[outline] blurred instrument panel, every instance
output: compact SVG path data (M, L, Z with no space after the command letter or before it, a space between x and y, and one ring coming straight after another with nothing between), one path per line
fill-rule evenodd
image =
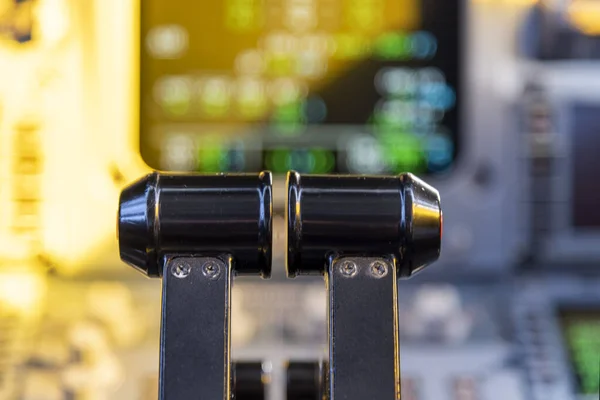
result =
M0 400L156 399L157 395L160 283L142 278L118 261L114 228L118 193L124 185L150 169L199 172L272 170L277 175L292 168L305 173L395 173L408 170L423 176L440 191L444 205L445 232L440 263L399 288L403 400L586 400L598 398L600 366L600 217L596 155L600 150L600 9L597 1L470 0L227 0L208 2L146 0L142 1L0 0ZM269 375L268 400L285 399L285 365L288 360L318 360L326 354L326 292L320 279L286 280L283 271L284 238L276 237L272 281L241 277L233 288L232 346L235 360L264 360L263 369ZM282 214L283 202L275 196L275 214Z
M459 1L411 0L314 0L298 1L276 0L234 0L192 5L182 0L170 2L154 0L144 2L142 7L141 90L141 149L144 160L156 169L210 172L271 170L276 173L285 173L289 168L308 173L377 173L410 170L416 172L441 172L450 168L458 149L459 104L458 100L461 25Z

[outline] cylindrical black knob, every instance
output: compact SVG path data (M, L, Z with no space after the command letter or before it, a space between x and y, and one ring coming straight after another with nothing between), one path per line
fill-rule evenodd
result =
M301 175L293 171L288 173L287 236L288 243L287 256L287 270L290 278L300 274L323 274L327 258L340 255L391 256L395 258L399 277L409 277L439 257L442 231L442 215L439 193L435 189L411 174L402 174L398 176L337 176Z
M263 369L261 362L234 362L231 367L232 385L233 400L265 400L265 383L269 378Z
M323 388L323 381L322 377L323 373L321 364L319 362L301 361L291 361L287 367L286 400L319 400L323 398L322 394Z
M239 274L258 274L269 278L271 271L272 216L272 176L270 172L251 174L183 175L158 173L154 172L135 182L123 190L120 197L118 216L118 234L121 259L149 276L162 276L162 260L165 255L177 253L207 255L232 254L235 271Z

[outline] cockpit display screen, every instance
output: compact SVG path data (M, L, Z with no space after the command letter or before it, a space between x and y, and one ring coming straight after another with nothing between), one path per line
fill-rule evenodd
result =
M447 171L455 160L459 146L461 9L459 0L231 0L192 2L181 0L149 0L142 3L140 120L142 157L151 167L163 170L210 172L247 172L268 169L279 174L291 169L307 173L395 173L403 171L431 174Z

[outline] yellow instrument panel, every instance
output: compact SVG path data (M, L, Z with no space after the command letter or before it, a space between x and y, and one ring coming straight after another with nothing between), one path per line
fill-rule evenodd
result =
M136 70L136 3L115 1L83 2L64 0L41 0L29 2L30 39L23 42L11 37L3 37L0 41L0 137L1 145L0 254L3 260L29 259L67 275L94 270L104 273L108 270L119 271L114 230L115 206L121 186L148 169L137 156ZM4 11L16 18L25 11Z
M126 348L134 343L139 347L144 327L139 315L132 315L133 299L130 289L122 284L94 280L77 284L67 278L93 275L101 279L130 273L119 261L115 235L116 206L121 186L148 170L137 154L136 103L136 2L109 1L44 0L26 1L0 0L0 339L0 399L64 399L71 393L77 398L90 399L111 398L123 380L122 367L115 354L116 348ZM158 291L152 290L153 307L149 321L157 321ZM107 322L93 312L94 307L112 322L115 332L111 335ZM113 305L93 300L94 292L111 299ZM156 362L150 362L152 377L156 376ZM154 288L152 283L142 281L142 286ZM149 330L154 338L158 330ZM118 398L136 398L125 394ZM145 352L152 358L154 351Z

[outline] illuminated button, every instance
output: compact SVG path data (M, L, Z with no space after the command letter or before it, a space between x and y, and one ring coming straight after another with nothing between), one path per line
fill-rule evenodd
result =
M288 54L296 52L298 49L298 38L295 36L283 31L278 31L268 34L261 42L261 46L265 51L265 53L272 54Z
M266 71L268 75L273 76L290 76L294 72L296 63L295 58L292 54L286 53L268 53L266 56Z
M373 53L376 57L387 60L403 60L409 58L411 49L411 43L409 39L405 34L396 32L391 32L380 35L375 41Z
M422 68L417 70L416 73L419 84L434 83L445 83L446 79L445 75L440 69L433 67Z
M275 108L272 118L274 122L283 123L298 123L303 122L303 118L304 114L302 108L302 104L299 102L293 102L284 104L283 104Z
M315 28L318 20L316 17L316 5L310 2L289 2L286 8L284 16L284 23L287 28L294 32L304 32Z
M227 172L241 172L245 170L245 147L243 141L236 141L229 144L228 148L225 150L223 155L220 161L220 171Z
M226 21L226 26L232 30L240 32L246 32L251 31L260 27L262 19L262 8L259 2L250 1L228 0L225 17Z
M273 32L265 37L261 42L261 46L264 50L265 64L265 71L268 76L290 76L295 72L296 60L296 55L298 48L298 38L286 32Z
M427 103L432 107L443 110L447 110L453 107L456 101L454 90L444 83L426 83L420 85L420 89L419 92L421 100Z
M302 171L304 173L325 173L330 172L334 169L335 163L335 157L332 152L324 149L275 149L266 152L265 159L265 167L270 170L276 173L284 173L290 170Z
M314 167L311 173L322 174L326 174L331 172L334 170L336 161L334 153L329 150L316 148L310 150L311 153L314 160Z
M228 78L222 77L208 77L203 80L200 85L200 110L206 117L217 118L222 117L228 114L230 108L231 98L231 84Z
M302 100L305 96L306 88L300 85L299 82L291 79L283 78L274 81L269 88L269 93L273 102L276 106L272 115L272 121L276 126L279 133L290 134L298 132L298 130L305 122L304 117L303 104Z
M290 149L276 149L274 150L268 150L265 154L265 169L269 170L275 173L284 173L288 171L287 164L287 159Z
M377 127L377 132L382 134L390 130L395 133L398 130L409 128L414 125L416 118L416 106L415 102L396 99L390 100L382 100L378 102L374 115L374 121Z
M298 133L301 127L305 125L302 103L298 102L277 106L272 115L272 122L276 130L276 133L288 135Z
M192 93L192 87L191 82L187 77L172 76L160 79L156 84L154 88L154 98L156 102L166 114L173 116L182 116L188 113L191 109Z
M305 100L303 104L303 112L305 121L310 124L316 124L322 122L326 119L327 115L327 106L324 100L318 96L314 95Z
M166 25L164 26L158 26L151 29L146 38L146 46L149 52L154 58L161 59L175 59L180 57L184 54L188 47L188 34L184 27L177 25Z
M415 123L419 126L424 127L428 127L433 125L439 122L444 118L445 112L437 108L432 107L426 103L421 103L415 108L416 114Z
M423 31L419 31L412 34L410 38L411 44L411 53L414 58L419 59L429 59L435 56L437 49L437 41L435 37L431 33Z
M166 138L163 145L163 149L161 153L160 168L164 170L177 171L189 171L194 169L196 162L196 146L190 135L173 133L167 133L165 136Z
M335 50L335 42L332 36L328 34L308 34L298 39L298 46L297 51L314 53L324 55L331 55Z
M282 105L297 102L305 96L307 91L306 87L297 80L289 78L281 78L275 80L269 85L268 90L270 96L274 104L278 105Z
M413 69L407 68L384 68L377 73L375 79L375 86L379 94L383 96L404 97L414 96L417 92L419 82L417 73Z
M294 150L289 152L288 152L286 160L287 169L290 170L303 171L300 173L311 173L315 170L316 161L314 155L311 151L307 150Z
M409 172L422 172L425 168L424 150L422 146L421 139L410 133L402 133L398 132L394 136L386 137L382 145L383 150L386 163L392 169L394 173Z
M385 6L379 1L356 1L348 7L347 16L347 23L355 29L370 32L380 31L383 24Z
M296 61L296 74L302 77L315 79L320 77L324 75L327 71L327 61L324 55L318 53L312 52L302 52L298 54Z
M432 135L429 135L426 140L426 148L427 160L430 170L437 171L444 169L450 165L452 161L453 151L453 143L447 135L443 134L436 134Z
M222 144L216 139L206 137L199 146L197 161L197 169L201 172L221 172L223 164L223 160L226 156Z
M260 75L264 71L265 65L265 61L262 52L253 49L244 51L237 56L235 62L236 71L242 75L253 75L251 76Z
M242 78L238 80L236 87L236 92L234 98L237 103L237 112L246 119L256 120L264 117L268 110L268 102L266 86L263 80L251 78Z
M349 172L360 174L375 174L383 172L385 168L381 146L373 136L358 136L349 140L346 151L346 165Z

